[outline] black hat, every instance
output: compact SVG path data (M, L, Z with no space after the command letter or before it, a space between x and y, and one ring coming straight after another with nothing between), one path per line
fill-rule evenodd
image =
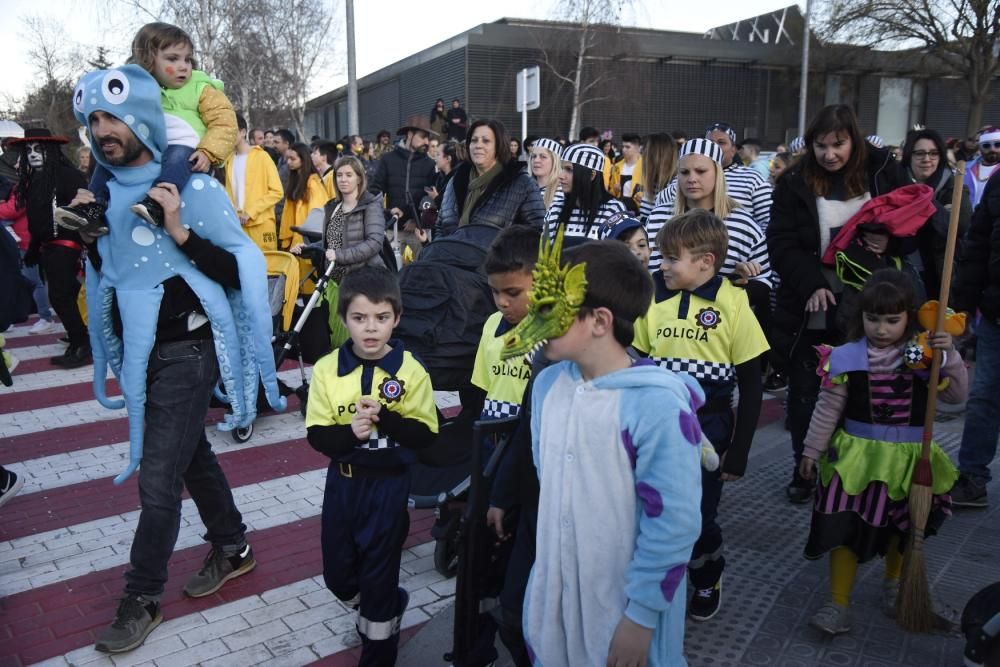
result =
M8 141L9 145L14 145L31 143L36 142L65 144L69 142L68 138L61 136L53 135L50 130L43 128L38 128L34 129L27 129L23 138L14 138Z

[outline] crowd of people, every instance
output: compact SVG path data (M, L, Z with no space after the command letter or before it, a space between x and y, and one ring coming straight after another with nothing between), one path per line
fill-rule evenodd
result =
M406 261L418 261L424 246L474 223L500 229L483 265L498 311L485 324L470 382L482 391L481 418L520 416L520 425L497 475L486 520L500 539L516 542L502 581L499 614L484 614L477 666L496 660L492 637L497 631L519 665L681 665L685 618L708 623L720 610L726 558L718 511L723 488L746 475L764 391L784 391L790 441L788 501L814 507L805 558L830 558L831 598L810 618L813 626L832 636L852 629L850 598L858 563L885 558L882 609L894 616L910 524L907 481L918 457L928 386L922 363L930 350L943 352L944 401L968 403L958 467L935 445L932 450L934 508L926 530L933 535L953 507L984 507L1000 426L995 356L1000 341L996 225L1000 223L1000 128L984 127L974 143L947 141L932 128L914 127L897 151L862 130L850 106L821 108L802 136L766 155L760 142L708 117L703 135L623 133L621 147L589 126L571 143L560 137L512 137L497 119L469 119L458 98L411 119L394 133L301 141L288 129L251 128L223 94L221 84L192 66L193 41L178 27L156 22L135 35L130 65L84 76L73 109L91 137L72 166L60 148L68 140L39 129L5 142L0 218L16 241L37 316L32 335L66 327L68 348L53 365L116 370L129 410L132 467L139 467L141 511L123 598L96 649L116 654L138 647L161 620L160 599L178 530L180 493L187 487L208 529L205 565L183 588L190 597L206 596L256 566L243 521L202 427L213 387L221 381L233 401L233 426L246 425L256 411L257 379L271 406L279 409L261 250L300 255L304 274L331 262L347 341L316 363L304 429L310 446L330 457L322 520L324 578L331 592L357 611L363 665L393 665L408 593L398 586L399 561L407 531L408 466L436 440L439 424L428 370L392 336L404 313L389 237L404 245ZM976 337L933 331L919 343L923 308L954 269L950 306L967 314ZM961 242L956 266L946 266L946 237L953 221ZM17 492L15 473L5 471L0 494ZM154 244L171 259L150 261L141 249ZM979 361L971 389L962 353ZM81 307L80 263L86 266L86 306ZM311 220L319 220L317 241L302 236ZM956 183L955 160L967 160L963 184ZM529 370L510 358L533 351Z

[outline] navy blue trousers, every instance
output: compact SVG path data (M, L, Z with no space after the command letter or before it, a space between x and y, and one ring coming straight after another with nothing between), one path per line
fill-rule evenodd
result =
M722 531L717 522L718 508L724 484L720 478L721 470L709 471L702 468L702 493L701 504L702 526L700 535L694 546L689 565L689 577L695 589L711 588L721 577L725 566ZM734 416L731 410L704 414L698 413L698 419L703 433L714 446L720 457L726 452L731 441L735 422Z
M402 549L409 530L409 517L407 509L410 482L408 474L382 479L342 476L338 463L332 463L328 469L322 513L321 534L324 580L328 588L342 601L359 608L358 631L363 643L359 667L392 666L397 657L400 621L403 612L399 576Z

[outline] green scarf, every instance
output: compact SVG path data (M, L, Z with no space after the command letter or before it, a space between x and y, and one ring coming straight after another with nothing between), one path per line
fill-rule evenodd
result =
M498 160L493 167L486 172L474 178L470 178L467 195L459 224L461 226L467 225L472 211L474 210L476 204L492 181L503 170L503 166ZM470 171L470 176L474 173ZM471 169L475 170L474 165Z

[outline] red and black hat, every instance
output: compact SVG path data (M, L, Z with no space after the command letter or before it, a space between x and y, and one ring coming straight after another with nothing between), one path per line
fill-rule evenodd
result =
M69 143L69 139L62 136L53 135L50 130L44 128L26 129L23 138L13 138L8 141L8 145L12 145L25 144L37 142L42 143L49 143L64 144Z

